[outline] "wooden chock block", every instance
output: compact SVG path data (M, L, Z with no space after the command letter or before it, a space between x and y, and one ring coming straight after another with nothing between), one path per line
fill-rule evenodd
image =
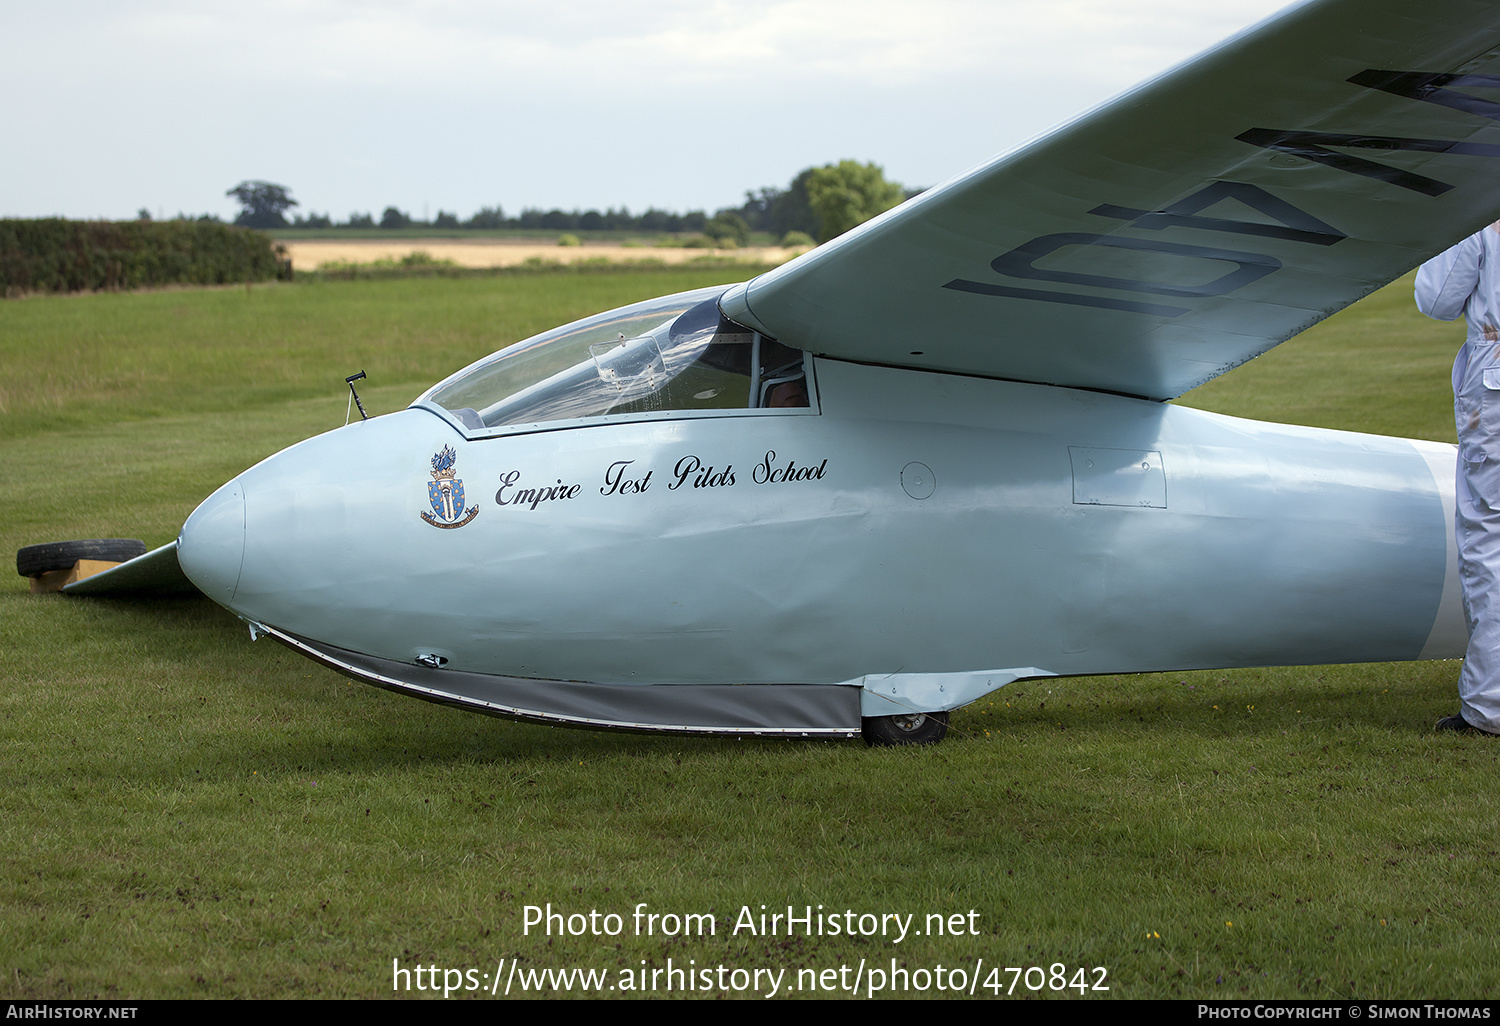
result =
M95 575L120 564L111 561L80 559L70 569L53 571L29 578L30 591L35 594L50 593L60 591L64 586Z

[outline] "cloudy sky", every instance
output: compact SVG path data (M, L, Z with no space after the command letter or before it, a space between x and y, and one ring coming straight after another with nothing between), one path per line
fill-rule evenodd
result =
M847 158L880 163L889 177L909 185L933 185L1192 55L1283 7L1287 0L597 0L245 0L236 4L182 0L0 0L0 89L8 99L0 182L0 217L130 218L143 206L157 216L236 212L225 191L245 178L288 185L302 208L341 219L395 205L420 218L446 209L466 218L480 207L708 209L738 205L747 190L784 185L802 168Z

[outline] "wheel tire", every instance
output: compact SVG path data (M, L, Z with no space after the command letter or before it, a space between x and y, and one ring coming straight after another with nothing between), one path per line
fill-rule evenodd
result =
M862 735L868 746L918 745L934 744L945 738L949 723L949 713L942 712L904 714L892 716L867 717L862 720Z
M18 573L25 577L34 577L50 572L69 569L80 559L87 559L114 562L123 562L144 554L148 550L143 541L136 539L93 539L48 543L24 547L17 551L16 563Z

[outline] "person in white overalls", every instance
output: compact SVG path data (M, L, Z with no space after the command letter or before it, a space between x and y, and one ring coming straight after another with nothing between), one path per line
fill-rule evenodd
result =
M1468 336L1456 359L1452 374L1458 447L1455 529L1464 607L1470 638L1458 683L1460 713L1437 721L1437 729L1500 735L1500 225L1498 221L1423 264L1416 277L1415 296L1418 308L1429 317L1447 321L1465 315Z

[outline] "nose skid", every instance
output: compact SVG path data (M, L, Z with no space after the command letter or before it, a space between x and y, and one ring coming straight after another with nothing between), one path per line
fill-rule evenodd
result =
M180 533L177 554L182 570L193 584L214 601L226 606L231 606L239 583L245 547L245 506L243 485L236 479L218 489L189 516Z

